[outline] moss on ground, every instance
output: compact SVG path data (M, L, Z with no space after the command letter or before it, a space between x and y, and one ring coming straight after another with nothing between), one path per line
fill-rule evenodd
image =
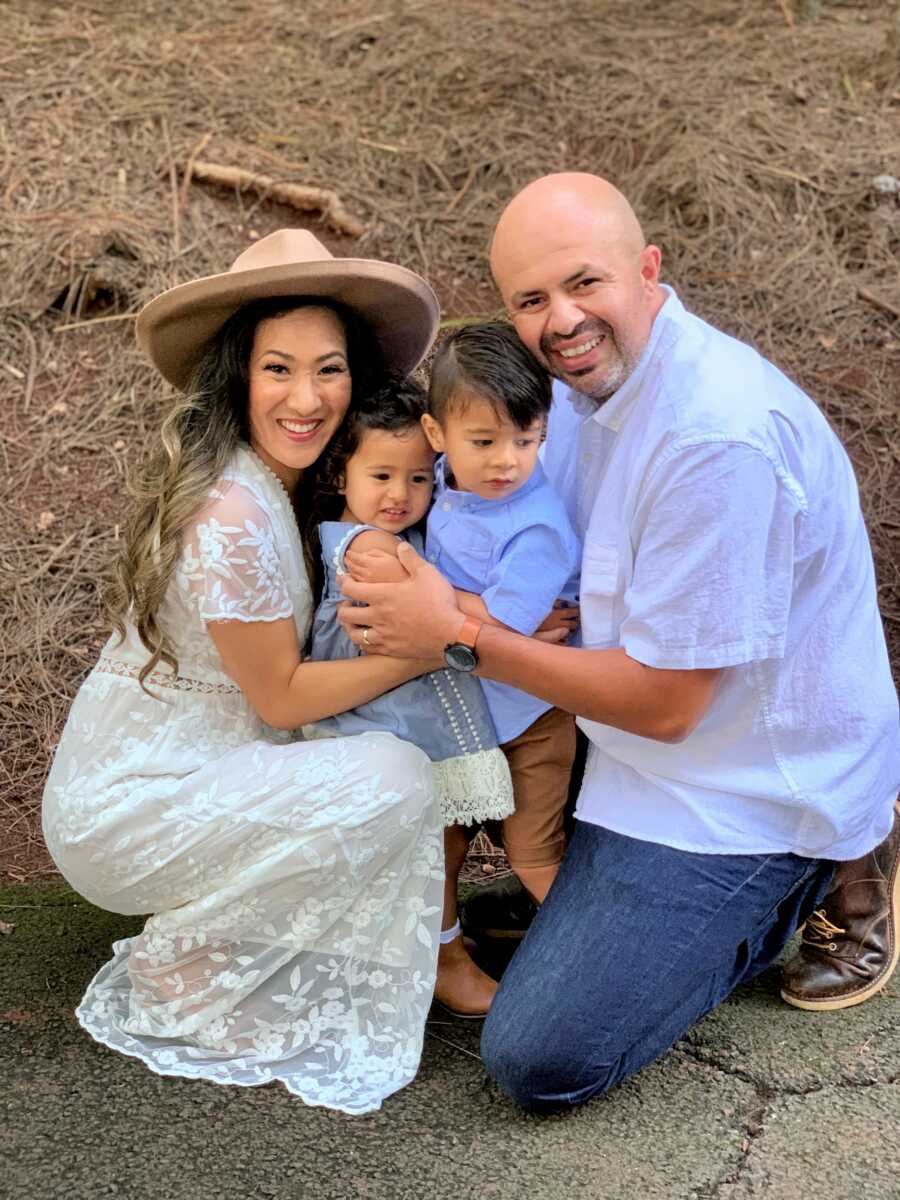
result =
M13 928L0 937L0 1023L22 1024L22 1012L29 1014L28 1023L58 1014L61 1008L71 1013L94 973L109 957L112 942L140 931L144 918L109 913L90 904L65 884L58 883L0 887L0 920Z

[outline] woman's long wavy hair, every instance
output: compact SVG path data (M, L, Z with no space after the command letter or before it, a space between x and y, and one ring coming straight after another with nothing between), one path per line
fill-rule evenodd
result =
M196 365L186 390L163 420L157 447L129 487L136 502L125 533L108 598L108 611L114 631L123 639L127 622L134 626L149 656L138 676L141 685L161 661L177 673L178 665L171 637L159 623L159 613L182 546L182 533L193 516L203 507L239 443L249 441L248 395L249 361L258 324L305 307L327 308L336 314L344 326L351 379L350 411L357 400L379 386L385 377L381 351L367 325L352 310L334 300L312 297L279 297L248 303L227 319ZM315 595L320 595L322 573L316 530L316 517L311 499L316 490L316 465L304 471L293 499L307 567Z

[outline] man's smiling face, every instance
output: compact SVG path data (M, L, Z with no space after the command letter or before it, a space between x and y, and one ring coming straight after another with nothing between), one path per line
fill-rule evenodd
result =
M593 176L556 176L537 181L512 201L499 222L492 249L492 269L509 314L522 341L540 363L555 376L600 404L614 393L632 373L641 355L663 298L658 285L660 256L657 247L645 245L636 218L619 193Z

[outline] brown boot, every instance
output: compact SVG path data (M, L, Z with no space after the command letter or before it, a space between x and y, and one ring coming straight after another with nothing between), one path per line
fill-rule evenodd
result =
M800 949L785 966L781 996L787 1003L802 1009L814 1011L836 1010L860 1004L885 987L897 965L900 948L897 929L900 916L900 821L896 818L900 808L895 803L895 822L891 833L885 841L861 859L838 863L832 886L821 905L806 922Z

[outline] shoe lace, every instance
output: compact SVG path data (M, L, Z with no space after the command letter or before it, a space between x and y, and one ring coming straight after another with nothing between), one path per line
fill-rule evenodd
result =
M828 918L825 909L821 908L814 911L807 920L803 936L803 940L811 945L820 947L824 944L833 942L835 935L846 934L846 928L838 926Z

